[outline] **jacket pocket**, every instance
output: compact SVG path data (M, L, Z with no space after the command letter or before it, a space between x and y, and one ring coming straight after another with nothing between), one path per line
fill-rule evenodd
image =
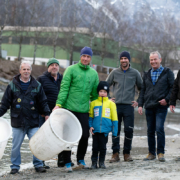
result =
M11 117L17 118L19 115L18 113L11 113Z

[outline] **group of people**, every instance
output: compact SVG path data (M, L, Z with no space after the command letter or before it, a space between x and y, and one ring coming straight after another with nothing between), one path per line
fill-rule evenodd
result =
M112 157L109 162L112 163L120 161L120 135L122 120L124 124L124 142L123 151L124 161L134 161L130 153L132 144L134 124L134 108L138 107L138 112L142 115L144 106L147 123L148 149L148 154L144 161L156 159L156 153L160 162L165 161L164 153L165 143L165 139L164 124L169 106L172 113L176 105L176 100L180 98L180 70L174 82L174 73L169 69L161 65L161 56L158 51L152 52L149 57L151 68L144 74L142 79L139 71L130 66L131 57L129 52L125 51L120 53L120 67L113 70L108 76L106 80L99 82L99 78L97 73L90 65L91 60L93 53L90 47L84 47L80 53L80 61L76 64L68 67L62 76L59 72L59 61L54 58L49 59L47 66L48 68L46 72L35 80L31 75L32 68L30 63L25 61L21 63L19 70L20 74L14 77L7 87L2 99L0 109L0 116L4 115L10 107L11 113L11 123L13 134L11 160L11 174L15 174L19 172L21 161L20 149L26 133L29 139L30 139L48 118L52 111L59 108L64 108L68 110L76 116L80 123L82 128L82 136L79 142L77 150L77 167L71 160L71 151L63 151L58 156L57 167L65 167L67 172L72 172L74 169L89 168L84 159L88 145L89 131L92 135L93 142L92 147L92 154L91 158L92 162L91 169L102 168L106 168L105 164L106 146L108 139L108 134L112 131ZM33 163L36 171L41 173L46 171L49 167L42 161L33 156ZM139 92L138 100L134 101L136 86ZM156 150L156 145L155 132L157 135L157 153ZM114 92L109 93L111 85ZM109 94L114 94L111 98Z

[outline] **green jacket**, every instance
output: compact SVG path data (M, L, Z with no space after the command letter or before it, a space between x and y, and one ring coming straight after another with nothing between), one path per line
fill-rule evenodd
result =
M89 100L93 101L94 100L98 98L97 88L99 81L98 75L96 71L88 65L84 65L79 61L80 62L76 64L68 67L65 71L63 75L63 79L62 79L60 91L56 103L57 106L62 107L69 110L82 113L88 113L89 111Z

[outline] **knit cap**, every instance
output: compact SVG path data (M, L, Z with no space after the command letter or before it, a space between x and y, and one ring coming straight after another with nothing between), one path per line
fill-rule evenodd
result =
M126 51L122 51L124 52L121 52L119 60L120 59L123 57L129 58L128 59L130 62L131 60L130 53Z
M52 59L49 59L47 63L47 67L48 67L52 64L55 63L59 65L60 65L58 60L54 58L50 58Z
M104 81L100 81L100 83L98 85L97 90L98 94L100 90L106 90L108 94L109 92L109 86L108 82Z
M92 49L89 47L85 46L82 50L81 48L80 58L82 55L88 55L92 57L93 53Z

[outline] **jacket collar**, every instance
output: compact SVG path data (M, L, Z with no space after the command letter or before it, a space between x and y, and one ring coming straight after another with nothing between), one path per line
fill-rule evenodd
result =
M129 71L131 69L131 65L129 63L129 67L126 71ZM119 68L121 71L124 71L121 67L121 64Z
M98 100L103 101L101 100L106 101L108 100L108 97L98 97Z
M90 67L90 65L83 65L80 60L78 63L79 67L83 68L84 69L89 69Z
M43 73L44 75L48 77L54 81L54 77L52 77L50 72L47 71ZM57 80L58 80L62 79L60 77L60 73L58 71L58 75L57 73L58 77Z
M39 84L37 82L30 74L30 80L31 78L30 83L30 85L35 88L38 87ZM21 87L20 84L20 74L16 75L13 79L13 83L19 86L20 87Z

